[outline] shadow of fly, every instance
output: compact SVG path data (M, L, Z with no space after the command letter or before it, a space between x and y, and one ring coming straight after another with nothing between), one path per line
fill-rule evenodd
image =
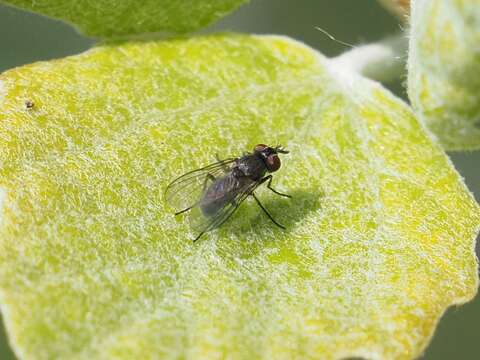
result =
M254 192L260 184L267 183L267 188L278 195L290 198L292 196L280 192L272 188L272 173L280 169L281 163L278 154L285 154L289 153L280 146L272 147L262 144L258 144L254 148L252 153L246 153L241 157L219 160L217 155L217 162L196 170L190 171L179 177L169 184L165 191L165 199L176 211L175 216L189 211L189 216L192 226L199 234L193 241L197 241L203 234L220 226L234 213L239 206L248 196L252 196L258 205L273 223L284 230L286 228L277 222L262 204Z

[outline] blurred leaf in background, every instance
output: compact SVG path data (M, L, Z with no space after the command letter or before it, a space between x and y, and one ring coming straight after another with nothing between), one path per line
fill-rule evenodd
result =
M410 40L410 46L408 86L409 97L416 112L438 138L443 147L448 150L480 150L480 0L445 0L443 1L416 1L411 16L412 28Z
M239 6L247 2L249 0L189 0L185 1L171 0L144 0L140 2L133 0L98 0L94 1L86 0L0 0L4 3L45 15L64 20L74 25L83 33L88 36L107 39L126 37L155 33L162 36L171 36L175 34L182 34L196 30L222 17Z

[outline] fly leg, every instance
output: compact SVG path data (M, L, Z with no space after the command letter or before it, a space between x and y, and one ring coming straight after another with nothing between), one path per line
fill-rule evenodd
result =
M257 203L264 212L274 224L283 229L286 227L278 223L266 209L261 203L257 197L256 197L254 193L251 193L251 194Z
M268 175L268 176L262 179L261 182L262 183L268 180L267 188L273 192L281 196L288 197L288 198L292 198L292 196L287 194L282 193L276 190L271 187L272 179L273 179L272 175Z
M207 182L207 180L211 180L213 183L216 179L215 176L209 173L207 173L203 186L202 192L204 192L206 188Z
M193 241L194 243L207 231L202 231Z
M211 180L213 183L216 179L212 174L208 173L207 174L204 181L202 189L202 193L204 193L205 192L208 180ZM190 210L195 206L198 204L196 202L195 204L187 208L175 213L175 215L177 215L181 214Z

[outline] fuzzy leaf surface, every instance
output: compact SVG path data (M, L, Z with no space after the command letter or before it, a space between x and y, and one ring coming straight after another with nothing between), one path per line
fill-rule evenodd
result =
M410 359L422 353L446 307L470 300L476 292L478 280L474 241L479 225L479 208L440 147L431 141L409 108L380 85L340 68L317 52L287 38L225 35L159 42L130 43L100 47L80 55L11 70L0 76L0 187L4 196L0 229L0 303L13 347L20 359L82 358L143 359L149 358L234 359L259 358L269 359L365 357L375 359ZM247 200L224 226L192 244L193 233L184 217L175 218L162 196L167 183L185 172L213 162L217 153L222 157L241 155L258 143L281 144L291 152L282 157L282 168L274 174L274 188L292 195L293 200L281 198L263 188L256 193L286 231L273 226L252 200Z

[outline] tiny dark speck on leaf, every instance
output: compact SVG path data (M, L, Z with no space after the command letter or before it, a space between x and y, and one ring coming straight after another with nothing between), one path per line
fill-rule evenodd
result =
M31 109L35 106L34 105L33 101L30 100L26 100L25 102L25 106L27 109Z

